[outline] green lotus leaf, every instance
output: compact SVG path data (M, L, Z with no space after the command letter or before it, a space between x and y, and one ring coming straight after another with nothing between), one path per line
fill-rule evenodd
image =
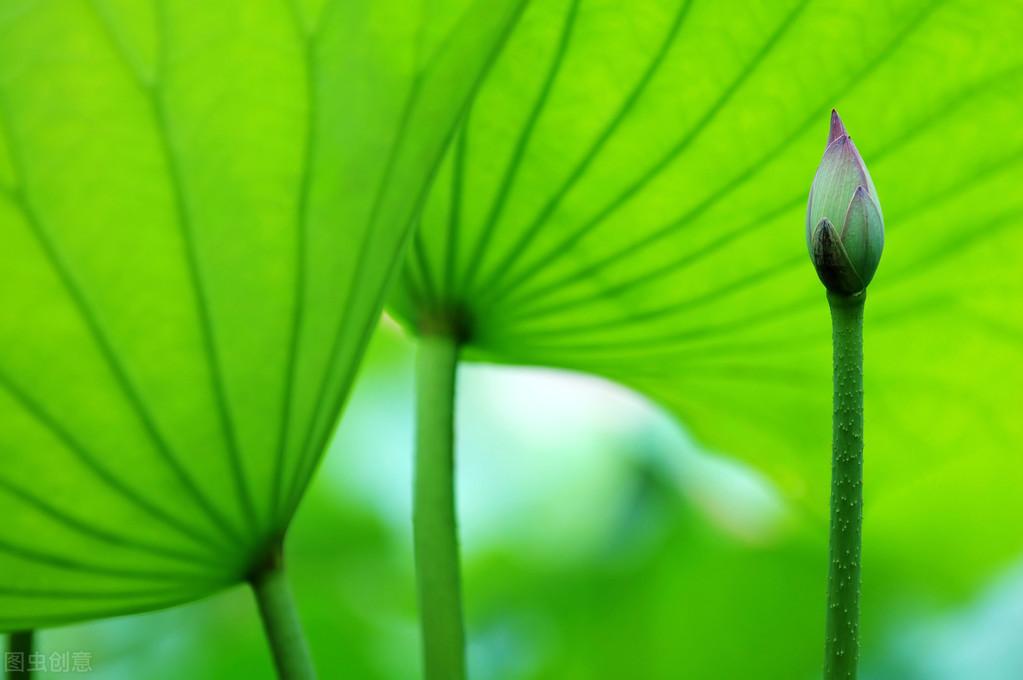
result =
M924 0L854 3L835 0L734 3L691 0L553 0L530 5L478 94L446 158L427 203L391 309L414 330L440 313L456 313L468 330L467 359L560 367L603 375L647 394L674 413L709 448L748 460L770 475L788 497L820 517L827 507L831 418L830 327L824 293L805 256L806 193L828 136L829 111L837 106L883 197L887 248L866 308L865 556L884 549L901 555L921 579L962 586L1019 553L1023 468L1016 454L1023 431L1017 396L1023 377L1023 306L1018 304L1023 253L1023 126L1023 56L1018 47L1023 9L1011 3L965 3Z
M0 5L0 422L0 629L18 629L165 606L199 597L241 580L283 535L335 424L427 183L481 74L521 9L521 1L286 0L218 0L200 5L174 0L13 0Z

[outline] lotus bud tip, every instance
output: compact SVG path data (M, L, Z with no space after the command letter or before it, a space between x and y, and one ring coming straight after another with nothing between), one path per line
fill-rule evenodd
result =
M848 136L843 123L836 109L832 108L831 112L829 134L827 144L829 145L837 139L844 136Z

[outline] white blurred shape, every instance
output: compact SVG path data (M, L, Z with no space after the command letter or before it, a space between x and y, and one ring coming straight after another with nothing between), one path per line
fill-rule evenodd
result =
M462 547L467 553L494 547L513 547L539 559L548 553L560 559L587 552L605 533L621 506L631 456L654 457L683 495L721 529L745 542L771 541L788 516L783 501L767 480L745 465L704 452L672 418L640 395L607 380L559 370L465 363L459 367L457 426L458 501ZM325 466L329 481L341 492L373 508L396 530L406 535L409 529L413 448L413 351L410 341L400 340L404 347L397 364L369 365L354 394ZM395 334L386 324L380 332Z

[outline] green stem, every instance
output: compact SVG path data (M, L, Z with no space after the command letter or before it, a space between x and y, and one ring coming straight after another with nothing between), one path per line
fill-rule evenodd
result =
M465 678L465 659L455 501L453 448L455 389L458 343L453 334L425 334L420 341L417 359L417 428L414 493L414 542L423 650L424 676L426 680L461 680Z
M863 437L863 367L862 328L865 291L849 297L829 292L828 299L832 317L833 341L833 446L827 620L824 680L853 680L857 677L861 548Z
M298 614L285 574L281 547L276 547L267 562L254 572L249 579L254 592L279 678L286 680L314 680L316 675L309 650L299 619Z
M8 654L13 655L5 658L8 680L23 680L31 677L29 658L33 651L34 643L34 631L30 630L11 632L9 636Z

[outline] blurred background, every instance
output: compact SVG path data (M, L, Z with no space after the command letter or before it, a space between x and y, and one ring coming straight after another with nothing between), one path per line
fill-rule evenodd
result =
M642 397L599 379L558 371L469 364L461 368L458 437L460 513L472 677L477 680L675 678L812 678L820 676L825 584L826 527L813 514L787 504L756 471L697 448L684 429ZM386 317L377 333L343 423L293 527L288 546L291 578L322 678L416 679L419 660L410 528L413 343ZM979 590L959 588L927 581L926 596L871 548L868 524L864 556L863 679L1008 680L1023 677L1023 563L996 574ZM89 651L94 678L271 678L271 662L249 591L241 586L196 603L156 613L43 631L38 644L42 653Z

